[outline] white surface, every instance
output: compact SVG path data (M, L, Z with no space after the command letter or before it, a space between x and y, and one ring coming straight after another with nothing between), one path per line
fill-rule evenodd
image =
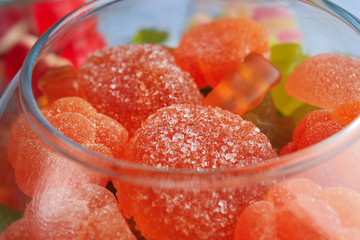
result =
M338 5L342 7L357 17L360 18L360 0L333 0L331 1Z

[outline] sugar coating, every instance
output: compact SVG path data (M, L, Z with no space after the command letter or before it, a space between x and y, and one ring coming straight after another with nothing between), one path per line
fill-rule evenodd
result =
M337 234L333 236L330 240L350 240L348 239L355 240L360 240L360 229L356 228L345 228L341 230L337 233Z
M284 205L288 202L295 199L314 198L312 199L320 198L322 188L317 184L307 179L290 179L278 183L271 187L267 193L266 200L272 203L277 207L280 207Z
M245 167L263 163L277 157L269 141L254 124L241 118L240 116L216 107L208 107L186 104L180 104L160 109L143 122L141 128L136 132L131 140L125 153L126 157L129 161L167 169L178 169L182 168L201 169L216 169L222 167Z
M76 187L85 183L94 183L105 186L108 180L108 177L70 161L46 146L29 125L25 117L22 115L13 124L9 140L9 159L15 170L15 175L16 181L20 189L29 196L32 196L47 189L55 187ZM129 135L122 125L109 117L97 113L95 109L83 99L77 97L61 98L41 111L43 114L52 125L61 133L75 142L80 144L89 149L109 156L120 157L123 153L124 147Z
M334 109L332 117L333 120L341 122L345 126L351 123L354 119L358 117L360 113L360 101L348 101L350 102L345 102L343 103L335 109Z
M141 122L158 109L176 103L181 103L202 104L202 97L193 80L188 73L184 72L176 65L173 57L167 49L158 45L146 44L139 44L104 48L90 55L80 69L80 82L89 101L98 111L115 119L121 123L129 132L131 136L140 125Z
M328 138L342 130L345 127L342 123L330 120L331 121L321 122L315 123L314 125L309 127L304 133L302 137L298 143L298 150L305 148L320 142Z
M0 234L0 240L33 240L33 238L29 232L27 223L25 219L20 219L12 223L1 233Z
M321 194L321 199L328 203L332 208L336 210L340 218L342 226L345 228L356 228L360 229L360 193L357 192L350 189L345 188L341 187L334 187L323 190Z
M334 53L322 53L309 58L302 63L290 76L285 85L285 89L289 95L302 101L322 108L333 109L340 105L341 103L353 100L360 100L360 83L359 79L360 73L360 59L355 58Z
M130 140L126 154L126 160L133 162L153 166L163 169L179 169L183 168L199 170L208 169L216 169L224 167L246 167L267 162L278 156L272 149L268 139L263 135L255 125L250 122L243 120L240 116L216 107L208 107L185 104L180 104L160 109L146 120ZM137 228L146 239L229 239L233 238L237 217L246 206L253 201L261 199L268 188L265 184L246 184L234 187L202 190L198 189L183 189L139 186L120 181L115 181L120 206L127 218L133 217Z
M235 236L234 240L260 240L258 239L267 240L272 240L277 239L276 218L276 213L275 208L273 204L266 201L258 201L247 207L244 211L240 216L238 220L235 232Z
M287 240L314 240L312 239L324 240L328 239L335 234L341 229L341 223L338 215L335 210L322 200L310 198L305 198L301 199L297 199L287 202L282 208L278 210L276 215L278 235L280 239Z
M196 82L199 88L210 85L214 88L224 75L239 64L249 53L254 52L263 55L269 54L267 30L255 21L247 18L229 18L216 20L196 26L184 34L178 46L174 52L174 56L178 65L185 71L189 72Z
M74 191L62 188L55 188L35 196L25 210L23 218L19 222L22 236L31 236L25 239L35 239L39 240L46 239L85 239L80 236L86 236L86 239L99 239L103 237L107 239L136 240L128 227L117 206L117 201L110 191L102 187L91 184L86 184ZM95 215L98 222L102 228L92 227ZM99 222L104 222L115 228L110 230L109 227L105 227ZM116 227L110 223L117 223Z
M297 151L297 143L293 142L290 142L286 144L281 150L279 154L279 156L283 156L287 154L293 153L293 152Z

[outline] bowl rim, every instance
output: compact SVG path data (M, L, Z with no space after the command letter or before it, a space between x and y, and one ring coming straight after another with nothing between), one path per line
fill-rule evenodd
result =
M183 187L194 186L194 182L199 186L222 186L236 182L262 181L266 179L290 175L315 165L333 156L360 138L360 116L338 133L323 141L312 146L287 155L281 156L278 160L259 165L242 168L236 168L232 167L215 169L205 169L200 171L192 169L164 169L132 163L124 160L108 157L87 149L60 134L42 115L32 94L31 82L32 70L37 58L43 47L59 31L87 15L120 1L116 0L103 0L87 3L65 16L41 36L30 51L15 81L19 81L19 94L20 106L30 124L35 131L50 147L55 149L65 157L94 170L120 179L150 184L160 184L164 186L174 186ZM293 0L308 4L327 12L338 18L359 33L360 29L360 21L351 14L337 5L327 0ZM109 163L107 167L99 166L88 161L93 158L100 159L105 162ZM129 2L125 0L120 2Z

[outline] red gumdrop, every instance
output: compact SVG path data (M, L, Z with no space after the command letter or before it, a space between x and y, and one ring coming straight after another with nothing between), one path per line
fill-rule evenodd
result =
M338 214L340 218L343 227L348 228L356 228L360 229L360 193L352 190L341 187L334 187L323 190L321 194L321 199L330 205Z
M269 52L267 30L255 21L251 19L243 18L229 18L216 20L208 23L199 25L193 28L183 35L179 45L174 52L174 56L178 65L185 71L189 72L194 79L199 88L208 86L215 87L226 74L237 66L249 53L253 52L266 56Z
M293 141L297 143L300 141L303 135L307 129L319 122L323 122L328 121L332 119L332 111L330 110L316 110L309 113L303 117L297 125L294 131L293 136Z
M291 200L308 198L311 199L319 199L321 194L321 187L317 184L307 179L290 179L278 183L271 187L266 196L266 200L272 203L277 207L281 207Z
M279 154L279 156L283 156L297 151L297 144L294 142L290 142L284 146L281 150Z
M267 92L281 81L281 75L278 69L262 56L255 53L253 53L246 56L243 62L238 64L225 75L212 91L208 94L204 100L204 105L217 106L240 115L260 104Z
M0 234L0 240L33 240L34 238L29 231L28 227L28 223L27 220L23 218L16 221L11 224L1 233Z
M305 148L320 142L328 138L342 130L344 126L341 122L331 121L321 122L315 123L314 125L309 127L304 133L302 137L298 143L298 150Z
M360 112L360 101L350 101L342 104L335 109L334 109L332 117L333 120L336 121L340 122L345 126L350 124L353 120L359 116Z
M360 240L360 229L356 228L342 228L337 234L333 236L330 240Z
M41 35L51 26L58 21L67 14L77 8L86 3L86 1L82 0L64 0L60 1L55 1L37 2L32 4L32 13L34 21L36 26L37 35Z
M267 240L273 240L277 239L276 212L273 204L265 201L260 201L254 203L245 209L239 218L236 227L234 240L260 240L258 239Z
M89 101L98 111L115 119L121 123L129 132L131 136L140 125L147 117L158 109L172 104L181 103L202 104L203 99L193 80L190 76L175 65L175 61L172 55L164 48L158 45L145 44L105 48L89 56L80 69L80 82Z
M278 235L280 239L285 240L327 240L341 229L341 225L340 220L336 211L323 201L318 199L306 198L297 199L287 202L282 208L278 210L276 214Z
M156 167L162 169L194 169L200 171L204 169L217 169L229 167L235 167L244 168L268 162L277 157L268 140L253 123L244 120L238 115L219 108L185 104L173 105L160 109L145 120L129 142L124 158L131 162ZM119 204L126 217L135 219L136 227L146 239L152 239L229 239L233 238L237 218L249 203L263 198L263 194L267 191L267 184L246 184L235 187L215 189L187 189L152 187L134 185L114 179L114 184L117 189Z
M360 74L360 59L355 58L334 53L322 53L309 58L297 67L288 79L285 85L285 89L289 95L307 103L319 107L329 109L334 109L342 103L345 102L360 99L360 83L357 78Z

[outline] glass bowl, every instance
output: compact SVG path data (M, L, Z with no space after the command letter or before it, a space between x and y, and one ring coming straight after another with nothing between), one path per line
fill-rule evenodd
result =
M285 45L297 49L301 46L301 60L322 53L336 53L355 57L360 56L360 21L347 12L329 1L278 0L266 1L220 1L210 0L184 1L146 0L118 1L103 0L88 3L79 8L54 25L40 37L29 53L21 69L8 87L0 100L1 154L0 213L6 220L4 226L8 226L0 236L24 239L208 239L327 239L344 236L359 236L360 203L359 152L360 122L358 118L334 135L312 146L256 164L240 167L226 165L214 168L165 168L132 162L122 157L115 158L108 150L118 148L129 155L129 146L126 140L127 136L116 122L103 116L88 125L88 120L54 120L53 116L69 107L82 116L95 113L89 105L84 105L86 110L77 110L78 98L72 107L59 104L53 108L49 107L53 100L40 91L60 92L67 96L84 96L81 88L74 82L89 50L94 51L105 46L112 47L142 42L152 42L154 37L171 52L177 47L183 34L190 28L218 18L241 17L255 18L255 11L264 13L256 19L267 28L270 48ZM108 138L107 146L87 142L86 136L81 145L63 135L77 137L79 133L88 136L88 128L103 127L107 124L113 127L107 130L108 136L96 137L95 142L104 138ZM40 79L35 76L50 59L67 62ZM274 101L288 114L287 100ZM61 132L58 123L66 125L70 130ZM198 156L210 155L210 149L204 149ZM49 89L43 88L59 79L62 80ZM286 62L291 71L295 68L294 63ZM280 49L277 54L292 54ZM110 132L115 129L119 135L113 136ZM57 126L57 131L47 119ZM278 93L272 92L274 100ZM303 117L308 110L301 111Z

